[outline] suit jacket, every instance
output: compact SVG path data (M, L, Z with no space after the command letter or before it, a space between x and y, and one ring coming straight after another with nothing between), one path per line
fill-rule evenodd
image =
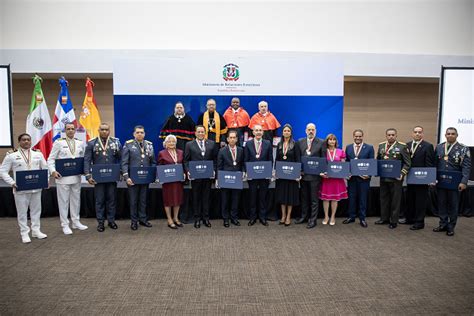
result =
M363 143L358 156L358 159L374 159L375 157L374 147L373 146L369 144ZM346 146L346 151L345 149L346 157L346 161L349 162L354 159L356 158L354 147L353 143ZM369 179L362 179L361 177L355 176L350 178L350 180L361 181L370 181L370 176Z
M246 162L267 161L271 161L273 164L273 150L271 142L262 138L262 146L260 156L259 158L256 157L255 140L256 139L253 139L247 142L244 151L244 161Z
M433 145L427 141L423 140L418 146L413 154L412 149L412 145L413 141L407 142L407 147L411 156L411 167L434 167L435 154Z
M184 163L185 171L188 172L189 170L189 161L199 161L210 160L214 161L214 169L216 169L216 165L217 147L214 141L206 139L204 140L205 150L205 154L206 155L202 156L200 147L199 146L196 139L187 143L186 144L184 158Z
M313 139L310 151L310 155L308 155L307 150L307 139L306 137L298 140L297 144L300 150L301 156L302 157L306 156L315 157L326 157L326 153L327 149L324 140L321 139L316 137ZM307 181L319 180L321 176L317 175L312 175L304 174L302 178L302 180Z
M225 171L240 171L244 170L244 150L242 147L236 146L237 152L236 161L238 165L233 166L233 159L230 150L229 145L222 147L219 151L217 161L217 169Z

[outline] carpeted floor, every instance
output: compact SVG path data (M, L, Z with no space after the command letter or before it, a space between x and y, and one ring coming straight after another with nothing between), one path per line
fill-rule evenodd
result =
M268 228L258 224L248 228L246 220L241 227L224 228L221 221L212 221L213 227L196 230L190 225L176 231L167 228L165 220L153 221L154 227L149 229L141 227L135 232L130 230L128 221L118 221L118 231L107 230L102 234L95 230L96 222L90 218L82 221L90 227L87 231L75 231L71 237L63 235L57 218L42 218L42 230L49 235L46 240L33 239L31 244L24 245L20 241L16 218L0 218L0 315L34 314L39 315L64 314L207 314L271 315L320 314L474 314L474 219L460 218L454 238L430 230L438 223L436 218L427 218L427 229L415 232L402 225L393 231L384 226L373 226L374 218L369 219L369 229L363 229L358 224L342 225L340 219L335 227L318 225L316 229L308 230L303 225L279 226L273 221Z

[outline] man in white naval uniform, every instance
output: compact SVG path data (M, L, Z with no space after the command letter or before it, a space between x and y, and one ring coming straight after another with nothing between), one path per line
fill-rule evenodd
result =
M61 224L64 234L69 235L73 233L69 226L68 213L69 209L73 229L86 230L88 227L80 223L80 203L81 177L80 175L68 176L63 177L56 171L55 164L56 159L80 158L84 156L84 142L75 138L74 137L76 130L75 124L71 123L65 124L66 136L67 137L58 139L54 142L52 150L48 159L48 164L51 174L55 179L57 190L57 194L60 218Z
M18 136L19 148L8 152L0 168L0 177L8 184L12 186L17 212L17 217L23 244L32 242L29 236L30 229L28 225L27 213L29 207L30 211L32 237L43 239L48 236L40 231L41 201L41 189L31 190L16 192L16 172L21 171L43 169L48 169L47 164L41 152L30 149L31 145L31 136L25 133ZM13 174L13 179L9 173L11 170Z

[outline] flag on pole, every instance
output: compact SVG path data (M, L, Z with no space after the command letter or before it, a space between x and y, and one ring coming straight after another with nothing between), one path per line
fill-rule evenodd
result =
M87 140L94 138L98 136L98 131L101 121L100 115L98 110L96 101L93 92L94 82L89 78L87 77L85 87L86 85L86 93L83 104L82 109L79 120L80 124L85 128L87 135Z
M77 126L76 118L71 100L69 94L68 88L69 84L67 80L63 76L59 79L59 83L61 88L58 98L55 111L55 115L53 119L53 142L61 137L61 132L64 131L65 125L67 123L72 123Z
M40 150L45 158L47 159L52 148L52 126L50 117L42 89L41 84L42 78L36 74L33 78L34 88L30 105L30 108L26 123L26 131L31 137L31 147Z

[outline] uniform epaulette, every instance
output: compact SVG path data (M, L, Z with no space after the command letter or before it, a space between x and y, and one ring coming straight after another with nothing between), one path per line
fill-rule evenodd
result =
M400 142L397 143L399 143L406 146L406 143L398 141Z
M153 142L146 140L144 141L147 143L153 144L151 143Z
M126 141L127 144L130 143L134 142L134 139L131 139Z
M93 141L97 139L97 137L96 137L89 139L89 141Z
M32 151L37 152L38 150L34 148L30 148Z
M379 145L387 143L387 141L382 141L384 142L380 142Z
M7 152L6 154L8 155L13 153L17 151L16 147L15 149L12 149L8 151Z

